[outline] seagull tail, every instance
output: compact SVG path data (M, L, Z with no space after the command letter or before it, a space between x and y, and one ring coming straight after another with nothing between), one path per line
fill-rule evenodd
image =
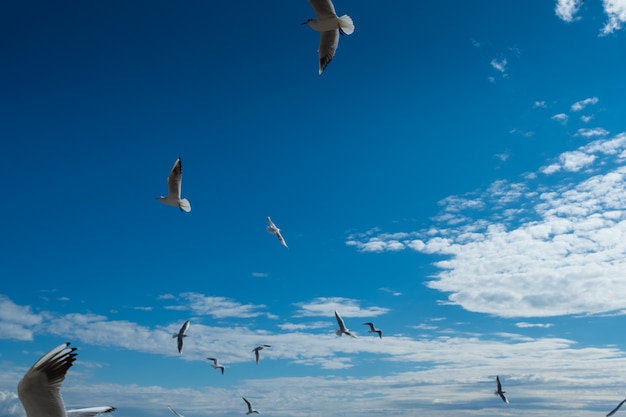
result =
M191 210L191 206L188 200L186 199L182 199L180 200L180 204L179 206L182 211L186 212L190 212Z
M345 34L349 35L353 33L355 29L355 27L351 18L347 15L344 15L339 18L339 24L342 30Z

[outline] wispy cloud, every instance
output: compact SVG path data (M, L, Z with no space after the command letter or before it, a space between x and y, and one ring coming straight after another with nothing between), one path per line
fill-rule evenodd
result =
M607 14L608 20L604 27L602 28L601 33L603 35L607 35L612 33L617 30L621 29L623 24L626 22L626 0L603 0L603 5L605 13Z
M588 138L607 136L610 132L605 129L601 128L581 128L576 131L576 136L580 136Z
M520 328L531 328L535 327L540 328L548 328L553 327L553 323L534 323L522 322L518 322L514 324Z
M490 63L493 68L502 73L506 72L507 60L506 58L498 59L494 58Z
M334 311L338 310L343 317L374 317L385 314L389 311L387 308L379 307L360 307L358 300L338 297L318 297L309 302L294 304L299 307L299 311L296 313L296 317L323 316L331 317L334 321Z
M32 340L35 327L41 323L44 317L40 314L34 314L30 307L22 306L16 304L5 296L0 294L0 339Z
M533 108L547 108L547 105L545 101L535 101L533 105Z
M571 105L571 110L575 112L581 111L589 105L594 105L598 103L598 98L596 97L592 97L582 100L578 101Z
M189 292L179 294L182 301L175 305L166 306L165 308L175 310L189 310L194 314L212 316L216 318L234 317L241 318L247 318L256 317L264 315L275 319L275 316L267 312L261 311L266 309L266 305L242 304L231 299L224 297L207 296L202 294Z
M564 125L567 124L568 119L568 115L564 113L560 113L552 116L551 119L556 121Z

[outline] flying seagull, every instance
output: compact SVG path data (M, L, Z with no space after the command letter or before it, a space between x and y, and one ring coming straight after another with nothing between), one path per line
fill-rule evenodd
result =
M104 406L100 407L94 407L77 409L67 410L67 417L94 417L99 414L104 413L108 413L113 411L117 408L110 406Z
M338 336L342 336L342 334L345 334L351 336L351 337L356 338L356 334L355 336L346 326L343 320L337 311L335 311L335 315L339 328L335 332Z
M499 378L499 376L497 376L496 379L497 385L497 389L494 393L494 395L499 395L502 400L506 403L508 404L509 402L505 395L505 391L502 391L502 387Z
M221 369L222 376L224 373L225 367L219 363L217 359L216 358L208 357L207 358L207 359L213 361L214 363L212 366L213 369Z
M245 414L251 414L253 413L260 414L258 410L252 408L251 402L246 399L246 398L242 396L242 398L247 405L248 409L248 412Z
M190 325L190 321L188 319L182 326L180 329L178 333L174 333L172 337L177 338L177 342L178 348L179 353L182 353L183 343L183 338L188 337L185 333L188 329Z
M69 342L58 346L44 355L28 370L18 384L18 396L24 407L27 417L84 417L93 416L99 413L114 411L115 407L93 407L66 411L61 394L61 388L67 372L76 359L75 348L69 348Z
M167 205L179 207L180 210L186 212L191 212L191 207L189 201L186 199L181 199L182 171L182 164L180 156L174 164L167 179L168 187L168 193L166 197L161 196L156 199Z
M254 348L253 351L255 354L256 363L258 366L259 358L259 351L263 349L265 347L271 347L271 345L265 344L261 345L260 345Z
M288 247L283 237L279 228L274 224L269 216L267 217L268 225L265 229L269 232L267 233L275 234L278 239L283 246Z
M355 28L352 20L347 14L340 17L337 16L331 0L308 0L313 8L316 15L315 19L309 19L303 23L320 32L320 42L318 47L319 65L319 75L321 75L334 56L338 46L339 36L345 34L349 35L353 33Z
M626 402L626 399L625 399L619 403L613 410L606 415L606 417L609 417L618 411L622 405Z
M167 405L167 407L175 416L180 417L184 417L184 416L180 414L176 411L169 405Z
M364 322L363 325L368 325L370 328L370 330L368 330L368 333L378 333L380 339L381 337L382 339L382 331L374 326L374 323L370 322Z

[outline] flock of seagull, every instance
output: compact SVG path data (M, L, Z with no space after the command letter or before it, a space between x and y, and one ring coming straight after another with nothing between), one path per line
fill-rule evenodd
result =
M68 342L56 347L41 357L25 374L18 384L18 396L26 412L27 417L93 417L99 414L112 412L116 408L111 406L94 407L66 410L61 394L61 387L67 372L76 359L75 347L70 348ZM308 0L317 16L302 23L321 33L318 50L319 62L319 75L321 75L334 56L337 48L340 35L351 34L355 29L352 19L347 15L337 16L331 0ZM182 162L180 156L175 162L167 178L168 190L167 196L156 197L159 201L167 205L178 207L182 212L191 212L191 205L188 199L181 197L182 179ZM346 325L339 313L335 310L335 317L339 327L335 332L337 336L347 335L353 338L357 337ZM177 339L178 352L182 353L183 341L191 323L188 319L172 337ZM289 248L280 230L268 216L266 229L269 233L274 234L282 245ZM509 404L498 375L496 376L496 390L494 394ZM369 326L368 333L376 333L382 340L382 330L376 328L373 322L364 322L363 325ZM260 358L259 352L272 345L262 344L253 349L257 366ZM242 396L247 408L246 414L260 414L258 410L254 409L250 401ZM218 358L206 357L213 362L212 368L221 370L224 375L225 366L219 363ZM619 410L626 401L626 398L605 416L610 417ZM185 417L168 405L168 409L177 417Z

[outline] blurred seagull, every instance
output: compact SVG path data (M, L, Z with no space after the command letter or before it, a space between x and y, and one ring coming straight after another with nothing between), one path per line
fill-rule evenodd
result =
M167 205L179 207L180 210L186 212L191 212L191 207L189 201L186 199L181 199L182 171L182 162L179 156L173 166L168 177L168 192L167 197L160 196L156 199Z
M374 323L370 322L364 322L363 325L368 325L370 328L370 330L368 330L368 333L378 333L380 339L381 337L382 339L382 331L374 326Z
M115 407L93 407L66 411L61 394L61 387L68 370L76 359L75 348L69 348L69 343L64 343L51 350L40 358L25 374L18 384L18 396L24 407L27 417L89 417L101 413L114 411Z
M613 410L606 415L606 417L609 417L618 411L622 405L626 402L626 399L625 399L619 403Z
M339 36L345 34L349 35L353 33L355 28L352 20L347 14L340 17L337 16L331 0L308 0L313 8L316 15L315 19L309 19L303 23L320 32L320 42L318 47L319 65L319 75L321 75L334 56L338 46Z
M265 344L261 345L260 345L254 348L253 351L255 354L256 363L258 366L259 358L259 351L263 349L265 347L271 347L271 345Z
M167 405L167 407L175 416L180 417L184 417L184 416L180 414L176 411L169 405Z
M337 311L335 311L335 315L339 328L335 332L338 336L342 336L342 334L345 334L351 336L351 337L356 338L356 334L355 336L346 326L343 320Z
M253 413L260 414L258 410L253 409L251 403L246 398L242 396L242 398L247 405L248 409L248 412L245 414L251 414Z
M497 376L496 379L497 385L497 389L494 393L494 395L499 395L504 402L508 404L509 402L505 395L505 391L502 391L502 387L499 378L499 376Z
M67 410L67 417L93 417L99 414L104 413L108 413L113 411L117 408L109 406L105 406L101 407L94 407L77 409Z
M224 373L225 368L223 365L219 364L218 360L216 358L208 357L207 358L207 359L213 361L214 363L212 366L213 369L221 369L222 376Z
M179 353L182 353L183 343L183 338L188 337L185 333L188 329L190 325L190 321L188 319L182 326L179 331L178 333L174 333L172 337L177 339L177 344Z
M272 221L269 216L267 217L268 225L265 229L269 232L267 233L275 234L278 239L283 246L288 247L282 235L280 230Z

